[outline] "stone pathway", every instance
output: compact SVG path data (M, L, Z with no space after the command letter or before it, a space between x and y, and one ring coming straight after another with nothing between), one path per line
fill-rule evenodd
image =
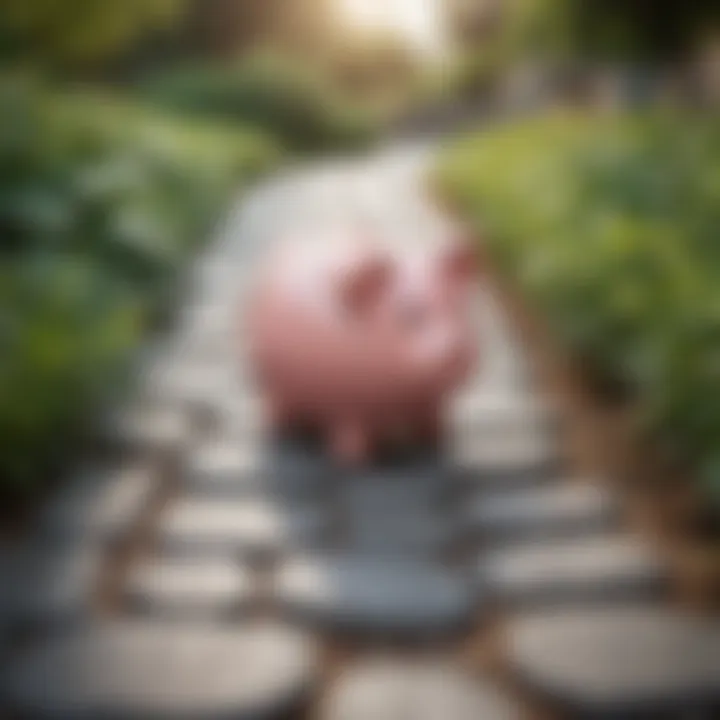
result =
M98 428L103 452L45 509L32 543L0 555L0 695L1 706L29 718L320 718L324 720L496 720L531 717L582 718L712 718L720 711L720 620L693 618L673 607L668 591L672 578L661 557L624 527L616 497L599 478L568 478L557 431L563 420L532 388L532 377L521 350L492 298L477 295L478 329L483 338L485 366L458 400L452 414L453 442L448 458L426 458L395 466L341 473L308 448L269 445L261 432L260 406L242 361L238 362L237 309L255 261L278 236L358 218L404 243L432 242L446 224L419 192L429 151L408 146L367 159L294 171L260 188L233 213L219 239L199 261L174 333L147 353L136 399Z

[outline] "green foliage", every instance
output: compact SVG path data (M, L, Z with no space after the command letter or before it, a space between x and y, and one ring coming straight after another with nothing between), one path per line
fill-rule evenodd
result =
M186 6L186 0L3 0L3 9L0 15L0 53L11 59L42 63L47 66L74 66L105 59L145 33L169 25Z
M493 92L509 71L524 61L552 61L573 56L575 33L572 23L575 0L515 0L509 3L488 4L476 3L450 3L448 11L456 52L450 66L448 82L452 91L463 97L481 97Z
M459 55L449 68L446 80L449 89L462 98L470 98L482 96L490 92L496 87L501 76L508 64L508 60L494 47L484 47L480 50L463 52Z
M657 61L683 61L706 33L710 37L717 31L720 20L720 9L716 3L709 3L704 0L686 0L682 2L647 3L642 0L585 0L579 3L572 0L539 0L547 6L546 13L549 23L559 30L555 39L563 38L565 46L577 58Z
M67 455L74 430L79 428L85 411L97 401L120 371L122 362L138 339L141 327L141 308L136 299L130 296L99 268L79 257L39 257L26 258L23 262L3 262L1 271L0 314L2 321L0 371L0 445L2 452L0 463L0 497L17 496L28 492Z
M492 251L549 318L561 337L582 356L591 358L601 371L633 389L648 429L663 439L667 448L696 467L701 478L720 494L720 288L720 245L716 242L720 221L720 127L710 120L694 117L645 116L616 119L559 115L463 139L447 150L437 172L439 185L485 232Z
M234 66L213 66L180 68L162 73L146 82L141 90L144 99L170 110L257 126L279 138L288 149L300 152L362 146L371 140L375 126L366 112L343 96L316 70L287 58L263 53Z
M90 408L114 386L113 378L157 312L163 311L170 298L177 272L206 233L232 192L271 166L278 157L273 145L259 133L187 124L107 98L84 95L50 96L8 84L0 87L0 494L26 492L43 479L68 450Z
M645 0L514 0L506 3L448 3L448 20L460 57L452 79L461 93L481 93L487 89L486 79L523 61L538 62L572 71L580 70L595 63L646 66L685 62L694 55L703 39L716 37L720 26L720 5L699 0L680 2L649 2Z

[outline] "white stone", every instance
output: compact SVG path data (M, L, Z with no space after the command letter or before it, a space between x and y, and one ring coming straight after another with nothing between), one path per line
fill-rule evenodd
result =
M279 570L275 585L277 601L291 614L312 623L354 632L426 635L459 630L470 618L477 598L468 581L460 574L433 563L403 557L383 558L350 555L346 556L302 557L291 559Z
M229 501L188 499L175 502L165 513L160 522L159 535L161 547L169 553L189 556L218 554L231 555L253 555L279 552L283 549L316 544L322 537L327 521L320 512L312 508L300 507L290 510L269 502L259 501Z
M134 567L129 573L124 595L131 607L137 611L161 616L180 617L203 617L228 618L245 608L254 600L254 583L250 572L228 559L205 559L200 561L157 558L144 561Z
M487 680L470 676L447 661L437 660L401 661L382 658L374 658L350 667L340 675L321 711L321 720L517 720L523 716L523 710Z
M165 720L169 718L203 720L255 719L273 717L290 710L312 688L317 672L317 652L314 643L295 631L266 624L228 627L108 621L61 634L38 644L18 658L7 674L5 699L8 706L26 716L43 719L63 717L84 720L109 717L127 720Z

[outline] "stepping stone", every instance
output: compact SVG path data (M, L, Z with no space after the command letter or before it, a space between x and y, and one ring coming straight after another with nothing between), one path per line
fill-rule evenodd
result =
M475 595L470 583L458 573L432 563L408 558L378 558L356 555L292 558L278 571L275 586L277 600L289 613L313 624L351 632L379 633L426 636L460 629L470 621L474 607Z
M224 437L218 440L209 441L191 453L185 475L185 483L190 494L200 497L233 498L265 495L272 498L291 500L324 496L333 471L325 458L314 455L304 450L274 443L263 446L258 440L253 442L246 439L235 440L230 437Z
M84 618L90 613L103 555L95 543L80 540L47 542L41 538L18 549L10 560L6 572L10 585L4 590L6 610L10 624L16 626L42 626L67 623Z
M233 337L237 316L236 309L232 303L228 304L221 303L199 302L184 308L178 323L178 337L192 338L221 337ZM219 269L221 274L235 276L235 288L238 288L237 271L226 264Z
M515 720L524 716L519 707L490 682L468 676L460 669L442 660L406 662L374 657L346 670L337 680L322 708L320 715L321 720Z
M62 492L49 506L41 521L41 532L51 538L84 538L97 541L116 541L125 536L144 513L158 488L158 484L153 468L146 464L136 464L113 470L99 471L88 474Z
M233 441L238 442L258 439L265 423L265 412L262 400L255 395L254 389L248 388L241 388L242 391L231 396L219 398L214 408L218 418L218 423L224 430L224 436ZM251 375L249 368L243 368L239 360L240 366L237 373L239 385L246 384Z
M326 499L330 491L330 484L338 473L330 459L320 450L307 447L301 443L282 440L268 442L263 450L263 464L267 490L280 499L298 499L309 498Z
M216 282L204 289L188 287L184 299L183 305L177 317L173 334L177 337L203 337L224 335L232 339L238 320L238 299L241 295L237 268L233 268L228 261L217 260L218 268L226 276L225 280L232 280L231 284Z
M370 470L358 471L346 474L339 487L340 501L345 511L354 515L358 513L396 515L410 509L422 511L435 510L447 500L452 484L440 466L432 465L389 470Z
M174 555L200 556L215 555L262 556L293 547L313 546L321 540L327 524L324 515L316 508L300 507L286 511L278 505L259 501L224 501L184 499L171 506L160 521L159 533L160 545L168 553Z
M557 417L549 406L523 393L476 391L463 393L454 404L451 415L451 425L455 433L464 437L463 442L472 443L473 438L491 435L495 437L509 434L517 437L547 434L555 428Z
M653 605L638 604L620 608L565 608L553 613L533 613L515 620L510 625L507 637L508 657L511 667L523 682L565 706L573 718L667 717L672 711L690 711L717 705L720 700L720 619L695 616Z
M104 438L113 445L131 451L139 451L162 454L182 452L191 433L190 419L184 411L169 407L160 407L151 403L147 405L142 404L123 411L111 419L104 431Z
M493 552L480 560L480 574L483 586L498 600L515 604L536 604L579 601L631 600L657 597L669 584L668 569L657 554L643 542L629 536L610 536L571 541L537 544Z
M377 513L358 513L344 517L345 548L352 553L371 553L382 556L399 555L422 555L436 558L451 547L457 536L455 525L450 518L437 511L409 509L395 515L389 512Z
M219 358L212 362L201 362L183 358L177 358L172 362L163 364L159 367L151 370L146 382L148 395L156 401L185 410L205 410L212 407L213 403L229 393L237 393L239 386L234 365L229 358Z
M190 453L187 462L187 467L184 473L184 485L190 495L201 497L220 498L231 498L246 497L259 494L262 488L260 452L248 443L238 443L227 440L206 442Z
M7 673L5 703L24 717L83 720L110 718L114 720L222 720L273 718L290 711L310 692L317 674L317 652L313 643L304 635L279 626L265 625L217 627L196 625L156 624L116 621L84 627L49 639L19 656Z
M262 480L262 488L270 494L275 494L279 497L295 500L305 497L326 497L329 483L335 480L339 473L339 469L322 447L298 438L280 438L271 436L265 438L249 432L236 432L231 420L222 414L228 412L226 405L220 405L215 409L220 413L221 437L217 441L218 446L229 448L221 454L230 456L233 447L248 448L246 453L254 458L258 473Z
M597 533L612 529L616 525L618 513L616 503L611 493L599 485L579 482L566 482L544 487L478 496L468 509L468 519L470 528L478 533L483 540L491 543L498 542L565 538Z
M200 561L177 560L158 558L142 562L131 570L125 588L125 597L134 610L160 616L185 617L205 617L228 618L249 605L254 598L254 584L250 572L229 560L211 559Z
M174 357L180 358L189 365L195 367L208 365L212 366L225 361L234 355L234 332L221 332L208 327L192 328L182 328L171 340L172 345L171 352Z
M562 470L562 461L558 447L540 434L516 437L507 433L500 438L488 433L475 435L471 438L457 438L453 452L460 473L470 486L495 488L526 486L546 481Z

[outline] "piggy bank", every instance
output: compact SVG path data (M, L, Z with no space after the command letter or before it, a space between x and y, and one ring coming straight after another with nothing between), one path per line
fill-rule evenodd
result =
M443 438L443 407L449 395L471 372L477 355L470 324L469 295L476 272L474 256L468 245L454 241L436 249L401 253L366 243L339 241L317 245L298 243L275 254L259 275L248 305L246 337L251 365L267 404L271 425L278 433L308 428L318 432L333 456L343 464L360 464L382 448L400 443L438 444Z

